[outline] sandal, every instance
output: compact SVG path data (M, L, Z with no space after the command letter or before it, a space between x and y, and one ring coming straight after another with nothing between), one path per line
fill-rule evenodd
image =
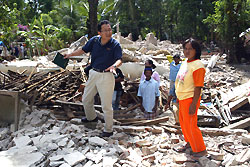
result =
M190 144L188 143L182 146L176 147L178 148L173 148L175 151L181 153L181 152L185 152L187 150L185 149L191 148Z
M195 157L199 158L207 155L208 153L205 149L204 151L198 152L194 152L193 151L192 156Z

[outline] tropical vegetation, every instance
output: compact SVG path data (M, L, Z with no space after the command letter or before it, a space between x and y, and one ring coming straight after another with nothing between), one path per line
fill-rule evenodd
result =
M103 19L107 19L111 21L114 32L116 32L116 25L119 25L119 29L122 35L126 36L131 32L134 40L140 35L144 38L147 33L153 32L158 39L163 40L169 40L174 43L178 43L190 37L194 37L204 43L208 43L213 40L223 51L229 55L229 62L239 63L243 47L243 39L238 35L250 27L250 0L146 0L51 0L0 0L0 39L9 46L11 43L20 41L25 42L30 54L46 55L48 52L66 47L71 43L83 36L91 37L97 34L97 22Z

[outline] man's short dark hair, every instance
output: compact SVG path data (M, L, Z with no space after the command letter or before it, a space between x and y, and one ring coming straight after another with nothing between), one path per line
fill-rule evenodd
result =
M109 24L110 26L110 22L107 20L102 20L98 25L98 32L101 32L101 26L105 24Z

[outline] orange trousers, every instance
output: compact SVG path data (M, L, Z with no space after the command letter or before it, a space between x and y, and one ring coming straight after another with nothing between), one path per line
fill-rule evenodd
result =
M179 100L179 120L183 135L186 142L189 142L193 152L200 152L205 150L206 148L202 135L202 134L198 126L197 125L197 112L200 105L200 101L201 97L200 97L197 104L196 109L196 111L194 115L189 115L189 108L192 102L192 98L185 99L183 100Z

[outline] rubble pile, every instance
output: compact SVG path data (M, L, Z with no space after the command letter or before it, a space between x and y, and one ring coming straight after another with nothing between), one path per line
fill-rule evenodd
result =
M76 124L81 121L76 118L69 121L62 121L56 120L53 114L47 110L39 110L35 106L32 113L27 105L23 110L21 116L20 128L17 132L12 132L7 128L1 128L0 133L0 156L1 164L8 166L49 166L53 167L57 166L92 167L110 166L119 167L156 166L154 167L169 166L197 166L207 166L211 167L222 166L249 166L250 150L249 151L250 137L246 130L228 130L201 128L207 148L209 156L195 159L190 155L190 148L183 153L174 152L174 148L185 142L180 132L180 128L168 126L167 124L157 124L150 126L114 126L114 135L109 138L102 138L98 137L103 129L103 124L99 121L96 127L91 129L82 124Z
M64 100L68 101L74 97L78 90L80 83L81 85L84 81L80 70L76 71L43 72L30 74L29 76L22 74L9 70L7 74L2 72L1 73L4 77L2 82L0 82L0 89L5 90L19 91L25 95L31 105L37 105L35 106L44 105L49 105L52 99L57 99Z
M250 166L250 151L249 147L250 141L249 128L250 119L249 115L250 89L250 72L225 64L225 55L203 55L201 59L206 67L205 85L198 114L198 125L205 128L201 128L209 155L201 158L194 158L191 154L192 150L188 149L183 153L177 153L174 149L185 142L182 136L180 126L175 125L172 109L164 110L168 94L169 84L168 75L170 71L159 69L162 84L160 109L157 118L153 120L145 120L139 108L140 104L137 95L139 80L133 80L126 76L124 84L125 92L121 99L122 105L121 110L114 112L114 135L109 138L102 138L98 137L103 130L103 115L98 95L95 100L95 109L100 120L97 125L82 124L80 119L84 114L81 99L82 92L78 88L87 81L82 64L86 64L87 58L82 59L80 64L70 60L70 64L75 64L73 69L46 71L39 72L34 70L27 75L22 72L9 71L5 73L0 70L0 90L14 90L22 92L25 100L19 120L19 130L15 132L8 126L4 124L0 125L0 162L6 166L38 166L65 167L69 166L80 167L107 167L111 166L118 167L146 167L177 166L200 167L207 166L211 167L222 166ZM153 34L148 34L145 40L131 41L129 37L115 36L121 43L123 50L123 61L141 64L147 59L153 60L155 65L167 69L169 65L169 57L177 53L182 55L182 48L180 44L172 44L168 41L158 41ZM62 54L79 48L88 41L84 36L67 48L60 50ZM46 60L52 60L55 52L46 56Z

